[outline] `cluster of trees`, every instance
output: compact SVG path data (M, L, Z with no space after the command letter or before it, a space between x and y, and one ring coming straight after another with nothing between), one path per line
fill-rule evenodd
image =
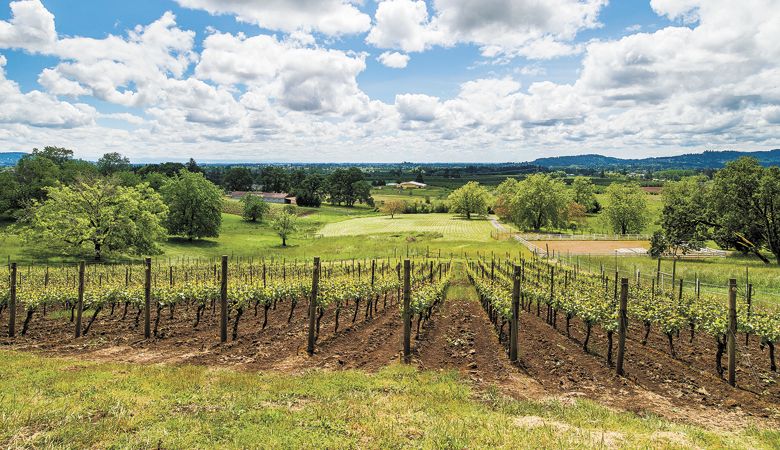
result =
M280 166L267 166L257 169L245 167L223 167L216 166L205 168L205 176L211 181L229 191L242 191L261 190L266 192L289 193L296 197L299 206L319 207L324 200L336 205L354 206L355 202L373 205L373 199L370 192L371 186L362 170L356 167L346 168L337 168L327 173L321 173L317 171L307 171L301 168L288 169Z
M595 213L603 210L602 219L613 232L622 234L642 232L649 220L645 195L640 185L632 183L614 183L607 187L607 206L602 208L595 197L595 187L588 177L575 177L569 190L564 181L549 174L532 174L521 181L511 178L504 181L496 188L494 210L497 215L521 228L537 231L547 229L577 228L583 223L587 213Z
M11 228L30 244L68 253L92 252L96 260L102 259L106 253L155 254L160 252L159 243L170 235L184 237L190 241L208 237L218 237L221 229L224 190L207 179L205 170L192 159L186 164L168 163L133 166L127 158L117 153L107 153L95 163L74 159L72 150L56 147L45 147L21 158L15 167L0 172L0 215L18 222ZM273 217L270 224L285 244L298 225L295 210L286 209ZM244 199L244 219L251 221L262 221L269 215L270 207L259 197L249 196ZM299 184L316 193L317 207L326 179L319 175L311 176L304 174ZM368 201L363 193L353 193L340 194L343 202ZM239 172L231 171L233 178L240 179ZM353 172L352 179L359 178Z
M707 240L712 239L722 248L733 249L756 256L766 263L771 261L762 253L767 249L780 265L780 167L762 167L756 158L744 157L728 163L710 179L704 176L682 177L680 181L667 183L664 188L664 203L660 223L662 229L654 234L651 244L651 254L655 256L666 253L677 256L702 247Z

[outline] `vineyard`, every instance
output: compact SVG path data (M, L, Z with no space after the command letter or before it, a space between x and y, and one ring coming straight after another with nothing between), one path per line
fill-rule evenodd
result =
M406 357L411 350L409 342L412 327L417 335L430 318L434 307L442 299L450 277L450 262L429 260L399 261L382 260L343 261L321 264L318 257L313 262L293 263L224 257L220 260L190 260L164 265L148 259L141 265L80 265L56 268L29 266L21 270L12 263L0 289L0 317L6 316L4 333L10 338L20 337L30 341L43 340L55 345L69 336L75 338L97 334L103 337L113 334L125 339L190 339L194 345L212 339L214 343L236 341L242 335L244 326L251 327L250 333L265 333L266 342L279 349L285 344L297 354L302 347L314 355L321 333L328 332L331 339L348 328L382 315L403 319L407 333ZM272 357L285 356L271 352Z
M653 413L697 423L708 423L711 410L770 421L777 420L780 394L774 347L780 337L780 319L775 312L750 303L734 286L720 295L694 290L664 288L658 283L584 271L578 266L536 257L523 258L506 256L456 260L438 258L286 261L245 258L158 260L129 265L9 266L9 277L3 279L0 312L2 343L12 349L109 361L189 363L199 365L223 365L285 373L314 368L381 370L397 360L425 369L456 369L477 382L501 386L514 396L579 395L630 411Z
M536 355L523 353L524 338L517 339L519 322L540 321L578 346L583 354L601 357L605 368L653 390L672 391L673 382L694 381L703 391L716 390L723 395L717 402L736 393L745 402L758 401L757 411L776 410L780 397L777 381L775 345L780 338L780 316L775 311L758 308L750 303L750 298L738 295L736 284L732 279L726 298L696 290L692 294L683 290L682 279L673 291L663 291L653 280L647 286L627 279L580 271L578 266L569 266L535 257L516 261L479 259L468 262L468 277L476 288L484 309L511 359L526 363ZM664 377L667 381L659 387L656 382ZM729 385L737 387L737 391L725 389Z

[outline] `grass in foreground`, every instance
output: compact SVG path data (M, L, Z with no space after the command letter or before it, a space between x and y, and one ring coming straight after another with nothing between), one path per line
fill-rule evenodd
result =
M372 376L358 371L316 372L295 376L279 373L247 373L188 366L147 366L84 362L71 359L44 358L26 353L0 351L0 447L68 447L198 448L219 447L310 448L314 447L427 448L562 448L602 448L606 446L669 448L703 447L718 448L771 448L780 441L780 432L751 429L737 433L716 432L667 422L661 419L614 412L585 400L569 405L508 400L493 390L477 394L453 373L421 372L409 367L392 366Z

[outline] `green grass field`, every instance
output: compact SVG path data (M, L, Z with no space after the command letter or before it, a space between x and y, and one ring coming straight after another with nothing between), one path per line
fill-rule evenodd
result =
M494 252L498 254L521 251L521 247L518 243L490 240L491 225L485 220L466 221L447 214L429 215L403 215L391 220L364 206L352 208L324 206L320 208L298 208L301 215L298 231L288 241L288 247L282 247L280 239L267 224L246 222L236 215L224 214L220 237L192 241L173 236L162 244L163 253L154 258L200 257L209 258L223 255L265 258L305 259L320 255L323 259L342 259L399 256L405 255L408 249L409 255L438 254L446 255L466 253L470 254ZM72 263L84 258L89 259L90 255L86 253L82 256L64 256L52 253L45 247L24 245L14 234L0 232L0 258L24 264L35 263ZM322 229L335 230L327 237L317 237ZM374 228L365 230L360 220L374 223ZM125 261L127 257L117 256L113 261ZM396 228L390 229L381 225L386 222Z
M7 448L35 447L60 448L438 448L602 448L609 446L636 448L772 448L780 439L780 432L754 429L737 432L719 432L670 422L656 417L617 412L589 401L579 400L572 403L520 401L509 399L494 389L476 390L452 372L427 372L394 364L374 375L356 371L332 372L315 371L296 375L272 372L250 373L190 366L140 365L86 362L74 359L44 358L30 354L0 350L0 397L3 407L0 417L0 446Z
M370 235L385 233L395 234L412 233L422 233L440 234L444 240L457 240L485 242L490 240L490 232L494 229L488 220L475 218L470 220L450 214L412 214L408 215L397 215L393 218L385 216L357 218L337 223L326 224L320 232L324 237Z

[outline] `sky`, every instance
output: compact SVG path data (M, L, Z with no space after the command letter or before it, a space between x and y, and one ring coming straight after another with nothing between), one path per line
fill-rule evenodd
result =
M490 162L528 161L540 157L592 153L631 158L719 150L764 150L780 147L780 0L257 0L23 0L0 3L0 151L28 151L48 145L72 148L78 158L95 159L107 152L120 152L135 162L179 160L266 162Z

